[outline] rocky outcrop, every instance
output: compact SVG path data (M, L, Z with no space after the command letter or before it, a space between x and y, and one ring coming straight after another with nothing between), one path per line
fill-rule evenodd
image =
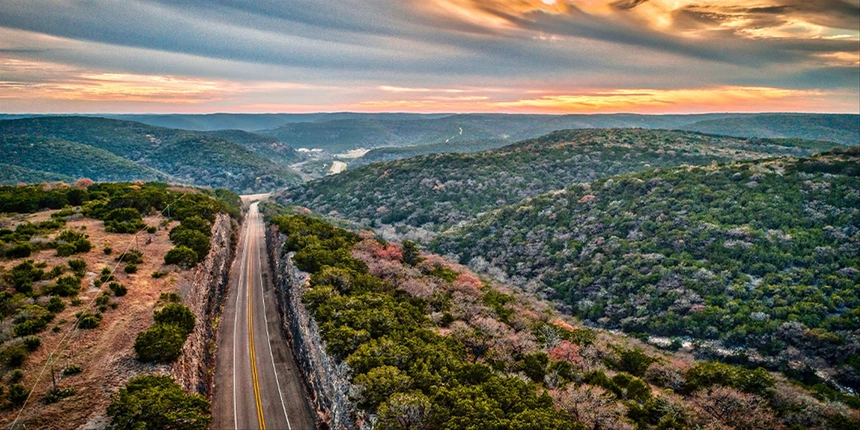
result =
M231 217L219 213L213 226L210 253L189 275L182 278L179 283L179 293L185 305L189 307L196 317L195 329L188 337L180 357L170 368L170 373L186 390L210 396L213 387L212 378L215 361L215 349L217 322L220 317L223 300L226 298L230 268L234 249L233 223Z
M349 368L345 363L339 363L327 354L317 324L302 302L301 297L307 283L308 275L298 270L292 262L292 253L283 252L283 244L286 237L274 229L269 229L266 236L281 321L311 397L311 403L317 414L321 428L342 429L369 429L368 420L361 413L357 414L353 403L349 401L350 393L355 391L348 378Z

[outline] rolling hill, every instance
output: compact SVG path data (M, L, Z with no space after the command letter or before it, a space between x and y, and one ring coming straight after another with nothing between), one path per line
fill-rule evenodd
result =
M860 147L803 158L788 157L705 166L656 169L579 184L496 210L436 239L432 249L532 291L543 292L565 303L572 313L595 325L658 336L683 336L704 341L716 341L728 348L741 348L743 352L728 352L738 360L754 360L812 381L823 374L855 389L860 388L860 335L860 297L856 286L860 284Z
M831 141L845 145L860 145L860 116L856 115L782 114L768 114L766 115L745 116L731 118L702 120L683 127L683 129L708 133L743 137L796 138Z
M19 135L19 136L0 137L0 149L7 156L7 160L17 166L44 172L51 172L73 178L95 178L100 181L127 181L134 180L176 182L176 178L159 171L128 160L101 149L78 143L63 140ZM48 175L42 179L27 182L40 182L50 180Z
M92 117L43 117L0 121L0 136L11 142L29 139L45 145L49 142L64 150L43 152L44 158L33 159L34 154L19 158L14 164L46 171L66 174L71 164L76 164L90 156L97 157L99 169L91 170L94 180L113 180L118 178L99 175L112 170L114 175L136 175L136 170L147 179L151 176L173 178L177 181L198 185L226 188L242 192L267 191L299 182L299 178L284 167L257 154L240 143L227 140L222 137L232 133L211 134L149 126L139 123ZM239 141L259 149L268 146L258 144L269 139L261 137L253 139L242 133ZM292 150L287 147L283 147L285 157ZM81 150L75 155L74 144ZM44 166L52 166L52 171Z
M470 219L478 214L546 192L565 188L573 183L592 181L603 177L653 168L767 157L775 155L806 155L832 148L832 143L788 140L744 139L707 135L692 132L636 129L585 129L554 132L543 137L480 153L427 155L384 163L377 163L306 183L288 190L276 197L280 203L304 206L316 211L341 217L368 225L388 224L416 227L438 232Z

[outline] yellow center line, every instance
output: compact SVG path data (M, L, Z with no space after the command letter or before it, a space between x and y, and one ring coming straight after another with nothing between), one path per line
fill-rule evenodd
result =
M253 320L253 270L254 240L251 231L251 227L252 221L249 220L249 237L248 246L250 247L248 265L248 296L249 300L248 311L249 335L249 344L252 378L259 426L260 430L266 430L264 415L261 398L256 364L256 360L254 343Z

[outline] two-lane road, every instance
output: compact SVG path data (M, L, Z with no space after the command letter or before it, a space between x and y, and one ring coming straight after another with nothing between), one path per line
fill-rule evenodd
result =
M247 212L238 246L238 253L231 272L230 289L219 329L213 408L213 427L219 429L249 429L298 430L315 429L313 415L293 356L281 329L268 269L263 222L255 202Z

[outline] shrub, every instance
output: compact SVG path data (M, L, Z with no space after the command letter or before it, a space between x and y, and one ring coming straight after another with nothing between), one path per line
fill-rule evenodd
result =
M155 226L148 226L146 229L147 233L151 234L155 234L157 231L157 227Z
M41 339L35 336L31 336L24 339L23 342L24 347L29 351L32 352L39 348L41 345Z
M74 276L63 276L58 279L57 282L46 287L46 291L50 294L54 294L63 297L65 297L77 295L80 290L81 284L81 280Z
M124 268L124 272L129 274L133 274L137 272L138 266L137 268L137 264L127 264Z
M115 282L110 282L109 287L113 292L115 296L120 297L126 295L128 290L127 287L119 283Z
M60 297L52 296L47 303L46 308L50 312L56 314L63 311L66 306L62 299Z
M87 264L85 260L79 259L71 259L67 261L69 266L72 269L76 276L83 277L86 272Z
M140 361L145 362L156 362L167 363L175 361L180 356L182 348L186 339L186 335L184 331L176 325L162 324L156 324L145 331L138 334L134 344L134 348Z
M146 375L133 378L111 398L111 402L107 409L107 415L112 418L109 428L114 429L133 428L139 430L180 429L187 430L206 430L211 421L210 404L204 397L198 394L189 394L169 376L155 375Z
M28 352L26 348L23 344L19 343L7 347L0 352L0 360L6 365L10 367L18 367L22 365L28 356Z
M7 398L12 404L16 405L20 405L24 403L27 399L29 395L29 391L23 385L19 384L14 384L8 388Z
M45 395L44 400L46 404L50 404L55 403L64 398L73 396L77 391L73 388L69 387L67 388L54 390L54 389L49 390Z
M70 365L63 369L62 373L64 374L62 375L68 376L82 373L82 367L78 365Z
M194 266L198 261L198 254L193 250L184 246L179 246L168 251L164 258L165 264L174 264L186 269Z
M10 258L25 258L30 256L32 252L32 248L30 244L25 242L18 242L13 245L7 252L6 250L6 256Z
M156 271L151 274L152 279L153 278L158 279L163 277L169 274L169 272L167 271Z
M105 246L103 249L103 251L105 255L109 255L111 254L113 250L112 247L108 246Z
M18 369L15 369L10 373L9 382L14 383L19 381L23 378L24 374L22 370Z
M125 252L116 258L116 261L121 262L132 264L139 264L143 263L143 256L142 252L138 250L133 249Z
M175 325L181 329L187 334L193 331L196 319L194 315L187 306L177 303L170 303L160 310L154 312L154 319L157 324L170 324Z
M170 239L175 245L188 247L194 251L199 259L201 259L208 255L210 248L210 240L207 235L196 230L185 229L180 226L172 230L170 234Z
M79 319L78 324L78 328L83 329L92 329L98 327L101 321L102 317L101 313L90 311L88 310L83 312L76 315Z
M56 255L60 257L67 257L73 255L76 251L76 247L71 243L64 243L57 246L56 251Z

